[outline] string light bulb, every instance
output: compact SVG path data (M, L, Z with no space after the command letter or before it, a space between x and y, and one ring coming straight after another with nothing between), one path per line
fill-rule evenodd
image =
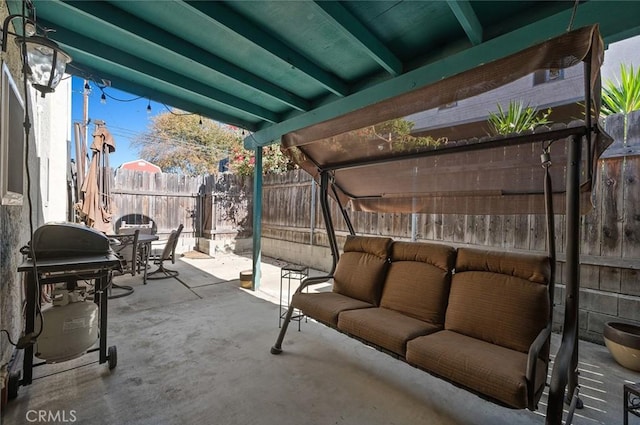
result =
M91 88L88 81L85 81L84 89L84 93L85 95L89 95L91 92Z
M202 117L200 117L199 121L199 125L202 126L203 124Z
M148 105L146 109L148 114L151 114L152 110L150 102L150 99L148 102Z
M100 103L102 104L106 104L107 103L106 100L106 96L104 92L101 95Z

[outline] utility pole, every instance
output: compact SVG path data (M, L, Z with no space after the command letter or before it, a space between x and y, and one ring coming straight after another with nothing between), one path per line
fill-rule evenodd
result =
M90 89L86 88L90 87L88 80L85 79L83 89L83 113L82 136L82 158L83 174L86 175L87 171L86 162L87 158L88 146L88 138L89 112L89 99Z

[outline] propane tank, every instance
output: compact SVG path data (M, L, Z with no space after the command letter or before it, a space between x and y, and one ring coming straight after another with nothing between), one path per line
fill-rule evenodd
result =
M42 311L44 327L37 339L35 346L35 356L50 363L64 362L83 355L98 339L98 306L93 302L85 300L84 291L63 289L55 289L52 306ZM36 318L36 335L40 332L41 323Z

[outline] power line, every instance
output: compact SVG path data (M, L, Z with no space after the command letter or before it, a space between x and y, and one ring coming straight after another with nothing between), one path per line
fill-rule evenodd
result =
M164 146L169 146L177 148L194 149L202 152L220 155L228 155L228 149L219 147L200 144L181 139L177 139L166 135L156 135L138 131L118 126L108 125L108 128L113 137L121 137L129 139L135 143L139 143L143 145L151 145L159 143L163 143Z

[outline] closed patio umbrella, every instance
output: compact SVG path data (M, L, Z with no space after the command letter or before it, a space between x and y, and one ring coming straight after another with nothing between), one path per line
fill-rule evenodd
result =
M93 136L93 142L90 148L93 153L88 173L82 185L81 191L83 195L83 199L81 207L81 216L87 225L108 234L113 232L112 216L110 194L110 179L107 173L109 169L109 153L115 152L115 142L112 136L105 126L103 122L97 122Z

